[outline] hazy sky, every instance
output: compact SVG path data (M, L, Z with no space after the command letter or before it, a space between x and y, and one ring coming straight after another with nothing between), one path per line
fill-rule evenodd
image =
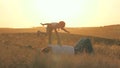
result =
M64 20L66 22L66 26L69 27L78 27L99 26L115 24L120 24L120 0L0 0L0 27L14 27L12 28L18 27L16 28L25 27L29 27L42 26L38 23L45 22L57 22L61 20Z

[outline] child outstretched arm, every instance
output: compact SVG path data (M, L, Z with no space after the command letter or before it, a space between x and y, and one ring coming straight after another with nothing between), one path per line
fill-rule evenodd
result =
M71 33L65 29L66 28L60 28L63 30L68 33Z
M45 24L41 23L40 24L44 26L45 25L49 25L51 23L43 23Z

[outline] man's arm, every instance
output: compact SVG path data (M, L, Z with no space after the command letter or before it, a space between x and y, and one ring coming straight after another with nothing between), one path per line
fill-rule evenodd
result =
M65 29L66 28L60 28L63 30L68 33L71 33Z
M54 29L57 37L57 45L58 43L61 47L61 40L59 35L56 29Z

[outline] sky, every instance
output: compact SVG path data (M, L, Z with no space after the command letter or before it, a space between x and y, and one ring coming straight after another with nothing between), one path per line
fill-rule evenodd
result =
M65 21L66 23L66 27L91 27L102 26L107 25L120 24L120 0L0 0L0 28L27 28L32 27L41 26L40 23L47 23L54 22Z

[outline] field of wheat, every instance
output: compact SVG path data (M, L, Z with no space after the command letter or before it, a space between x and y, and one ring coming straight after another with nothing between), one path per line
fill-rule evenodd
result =
M45 47L47 46L48 38L47 36L43 35L38 36L36 33L1 33L0 36L0 68L120 68L120 52L119 39L118 42L117 40L118 44L114 43L113 44L109 44L109 42L111 43L111 41L106 41L108 40L103 38L101 39L105 41L100 42L101 38L99 38L89 37L91 40L93 45L94 51L94 52L95 53L91 54L82 53L78 55L61 55L45 54L41 54L40 52L41 48ZM60 33L61 38L62 42L62 44L67 45L74 46L77 41L81 38L83 37L87 37L87 36L78 35L74 34L70 34ZM54 33L53 36L53 44L56 44L56 37ZM107 44L104 42L108 42ZM111 40L113 41L115 40Z

